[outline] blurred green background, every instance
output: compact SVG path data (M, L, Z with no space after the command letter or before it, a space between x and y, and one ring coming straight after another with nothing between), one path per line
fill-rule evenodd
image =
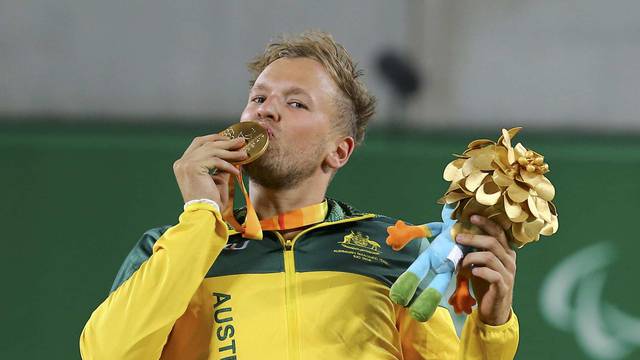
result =
M130 249L146 229L175 222L181 210L182 202L172 171L172 164L182 153L193 137L218 130L224 125L154 125L46 123L0 123L0 147L2 203L0 216L3 231L1 268L6 287L2 297L3 340L0 352L1 359L79 359L78 338L91 313L106 296L119 266ZM518 270L514 306L521 323L521 340L517 359L549 359L586 358L583 343L588 335L597 346L615 343L615 351L625 351L623 358L639 358L640 352L631 345L636 335L630 332L640 315L634 296L640 293L634 286L637 205L640 199L640 137L584 135L558 132L535 133L525 129L515 140L545 155L552 169L548 176L557 188L556 204L559 210L560 230L556 235L526 247L518 253ZM347 167L338 174L330 188L328 195L348 202L359 208L418 223L438 219L440 207L434 202L448 186L441 178L442 169L452 158L450 154L463 151L469 141L479 137L498 138L498 130L461 133L393 132L378 128L355 153ZM553 320L553 309L545 309L543 293L550 276L562 261L591 246L600 244L609 246L612 255L600 260L605 264L584 274L574 268L572 276L564 275L556 279L567 290L566 321ZM625 315L626 322L613 322L609 312L612 306ZM593 287L593 280L607 275L604 288Z

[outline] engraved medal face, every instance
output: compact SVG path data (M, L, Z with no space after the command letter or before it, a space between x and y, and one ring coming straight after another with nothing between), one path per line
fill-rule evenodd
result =
M234 165L241 165L249 163L255 160L265 152L268 146L269 140L268 134L265 128L264 128L256 122L249 121L235 124L219 133L232 139L240 137L244 137L246 141L246 145L242 148L248 152L248 158L240 162L234 163Z

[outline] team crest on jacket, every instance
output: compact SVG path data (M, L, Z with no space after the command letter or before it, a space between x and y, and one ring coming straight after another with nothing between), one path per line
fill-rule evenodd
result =
M333 250L334 253L350 254L355 259L362 260L368 262L378 262L387 265L389 263L380 257L380 244L370 239L368 235L355 231L351 231L350 233L344 236L343 241L337 243L342 247L342 248Z
M344 247L351 249L370 253L376 255L380 255L380 245L376 242L371 240L368 236L358 232L351 231L349 234L345 235L343 241L338 243Z

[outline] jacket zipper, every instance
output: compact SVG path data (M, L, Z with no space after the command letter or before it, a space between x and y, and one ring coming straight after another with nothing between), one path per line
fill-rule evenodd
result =
M288 360L298 360L300 356L299 346L300 342L299 337L299 329L297 309L297 295L296 297L297 288L295 280L295 261L293 251L293 246L294 240L285 240L283 236L278 232L274 232L279 239L284 249L285 297L285 309L287 316L287 328Z
M299 324L297 300L297 288L296 279L295 260L293 248L296 240L306 233L314 229L342 223L352 222L375 217L375 214L367 214L362 216L331 222L324 222L310 227L302 231L292 239L286 240L279 232L274 231L284 249L285 297L285 309L287 314L288 352L288 360L298 360L301 356L300 351Z

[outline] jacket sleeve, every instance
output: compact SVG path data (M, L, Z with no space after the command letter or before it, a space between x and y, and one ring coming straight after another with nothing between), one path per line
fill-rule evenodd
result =
M514 358L518 347L519 339L519 324L515 312L511 311L511 316L505 324L493 326L482 323L478 316L477 311L475 308L472 313L467 317L462 331L460 352L458 358L461 359L482 359L509 360Z
M190 205L180 216L178 224L168 229L153 245L151 256L127 279L118 286L118 282L123 275L121 270L114 284L114 289L92 314L85 326L80 337L80 350L82 358L86 360L103 359L159 359L176 320L182 316L198 290L209 269L222 250L228 239L227 227L218 211L211 205L198 203Z
M404 360L431 359L499 360L514 359L519 339L519 327L516 315L513 311L510 319L504 325L494 326L483 324L477 317L476 309L467 317L460 340L458 337L450 313L446 308L438 307L432 318L426 322L422 323L411 318L407 311L400 311L398 321L403 356Z

